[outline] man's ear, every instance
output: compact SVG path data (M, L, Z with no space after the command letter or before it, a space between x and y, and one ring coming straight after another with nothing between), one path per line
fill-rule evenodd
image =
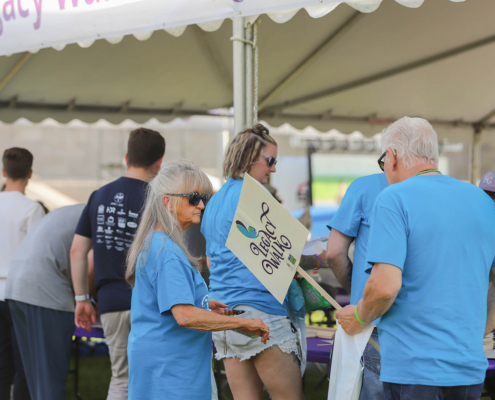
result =
M161 169L161 165L163 161L163 157L162 157L156 161L155 164L155 168L157 172Z
M390 164L393 170L396 170L397 168L397 161L398 163L397 155L396 151L390 148L387 148L387 153L389 158Z
M4 168L2 168L3 177L5 177L6 179L7 176Z
M129 166L128 157L128 153L126 153L125 156L124 156L127 167Z
M28 175L27 179L30 179L32 177L33 171L32 169Z

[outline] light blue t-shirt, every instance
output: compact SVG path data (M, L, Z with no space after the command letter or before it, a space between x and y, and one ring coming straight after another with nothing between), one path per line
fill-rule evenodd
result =
M364 288L368 279L369 274L365 272L368 267L366 260L366 254L368 243L368 238L373 208L376 198L381 191L388 186L388 182L384 173L380 173L359 178L354 181L349 187L336 214L331 220L328 227L336 230L350 237L356 238L355 243L351 287L351 295L350 304L356 305L363 295Z
M287 307L287 297L282 305L276 299L240 260L225 246L236 211L240 196L243 180L230 178L223 186L209 201L202 220L201 231L206 240L206 254L210 259L211 263L210 274L210 298L221 301L232 308L238 305L248 305L271 314L288 316Z
M428 175L409 178L405 181L386 188L377 198L373 214L368 246L367 260L370 264L383 263L394 265L402 270L402 287L390 309L382 316L378 326L381 350L381 365L380 378L382 382L436 386L461 386L483 383L488 363L482 347L487 317L487 299L490 269L495 266L495 203L478 187L441 175Z
M211 372L212 336L210 332L204 332L179 326L170 309L178 304L189 304L208 311L208 293L206 285L200 273L191 266L185 255L180 249L165 233L156 231L152 237L150 251L145 264L142 268L136 268L136 275L131 304L131 330L128 343L129 381L128 400L143 400L156 399L179 400L187 399L202 400L211 399Z

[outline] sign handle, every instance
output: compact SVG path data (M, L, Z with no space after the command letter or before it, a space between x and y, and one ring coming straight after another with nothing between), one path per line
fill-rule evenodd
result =
M333 306L337 310L342 309L342 306L321 287L314 279L310 277L310 275L299 266L297 268L297 272L305 279ZM380 353L380 346L375 340L370 337L368 342Z

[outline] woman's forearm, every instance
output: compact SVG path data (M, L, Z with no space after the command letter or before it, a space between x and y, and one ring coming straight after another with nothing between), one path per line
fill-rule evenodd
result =
M171 310L178 324L183 327L191 329L195 329L201 331L213 331L211 332L234 329L242 329L246 327L248 320L241 318L228 316L224 316L189 305L175 305Z
M330 266L327 260L326 253L324 252L319 255L321 259L321 262L320 259L315 255L301 255L301 259L299 264L302 269L305 270L320 269L317 267L324 268L329 268Z

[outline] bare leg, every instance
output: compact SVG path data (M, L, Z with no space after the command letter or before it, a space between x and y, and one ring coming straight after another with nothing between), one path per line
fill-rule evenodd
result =
M263 400L263 384L253 363L253 359L246 360L241 362L236 358L226 358L228 359L223 359L227 376L228 382L235 400Z
M278 346L274 346L254 356L254 365L264 385L265 385L273 400L304 400L304 395L302 385L301 369L298 364L294 359L293 355L282 352Z

